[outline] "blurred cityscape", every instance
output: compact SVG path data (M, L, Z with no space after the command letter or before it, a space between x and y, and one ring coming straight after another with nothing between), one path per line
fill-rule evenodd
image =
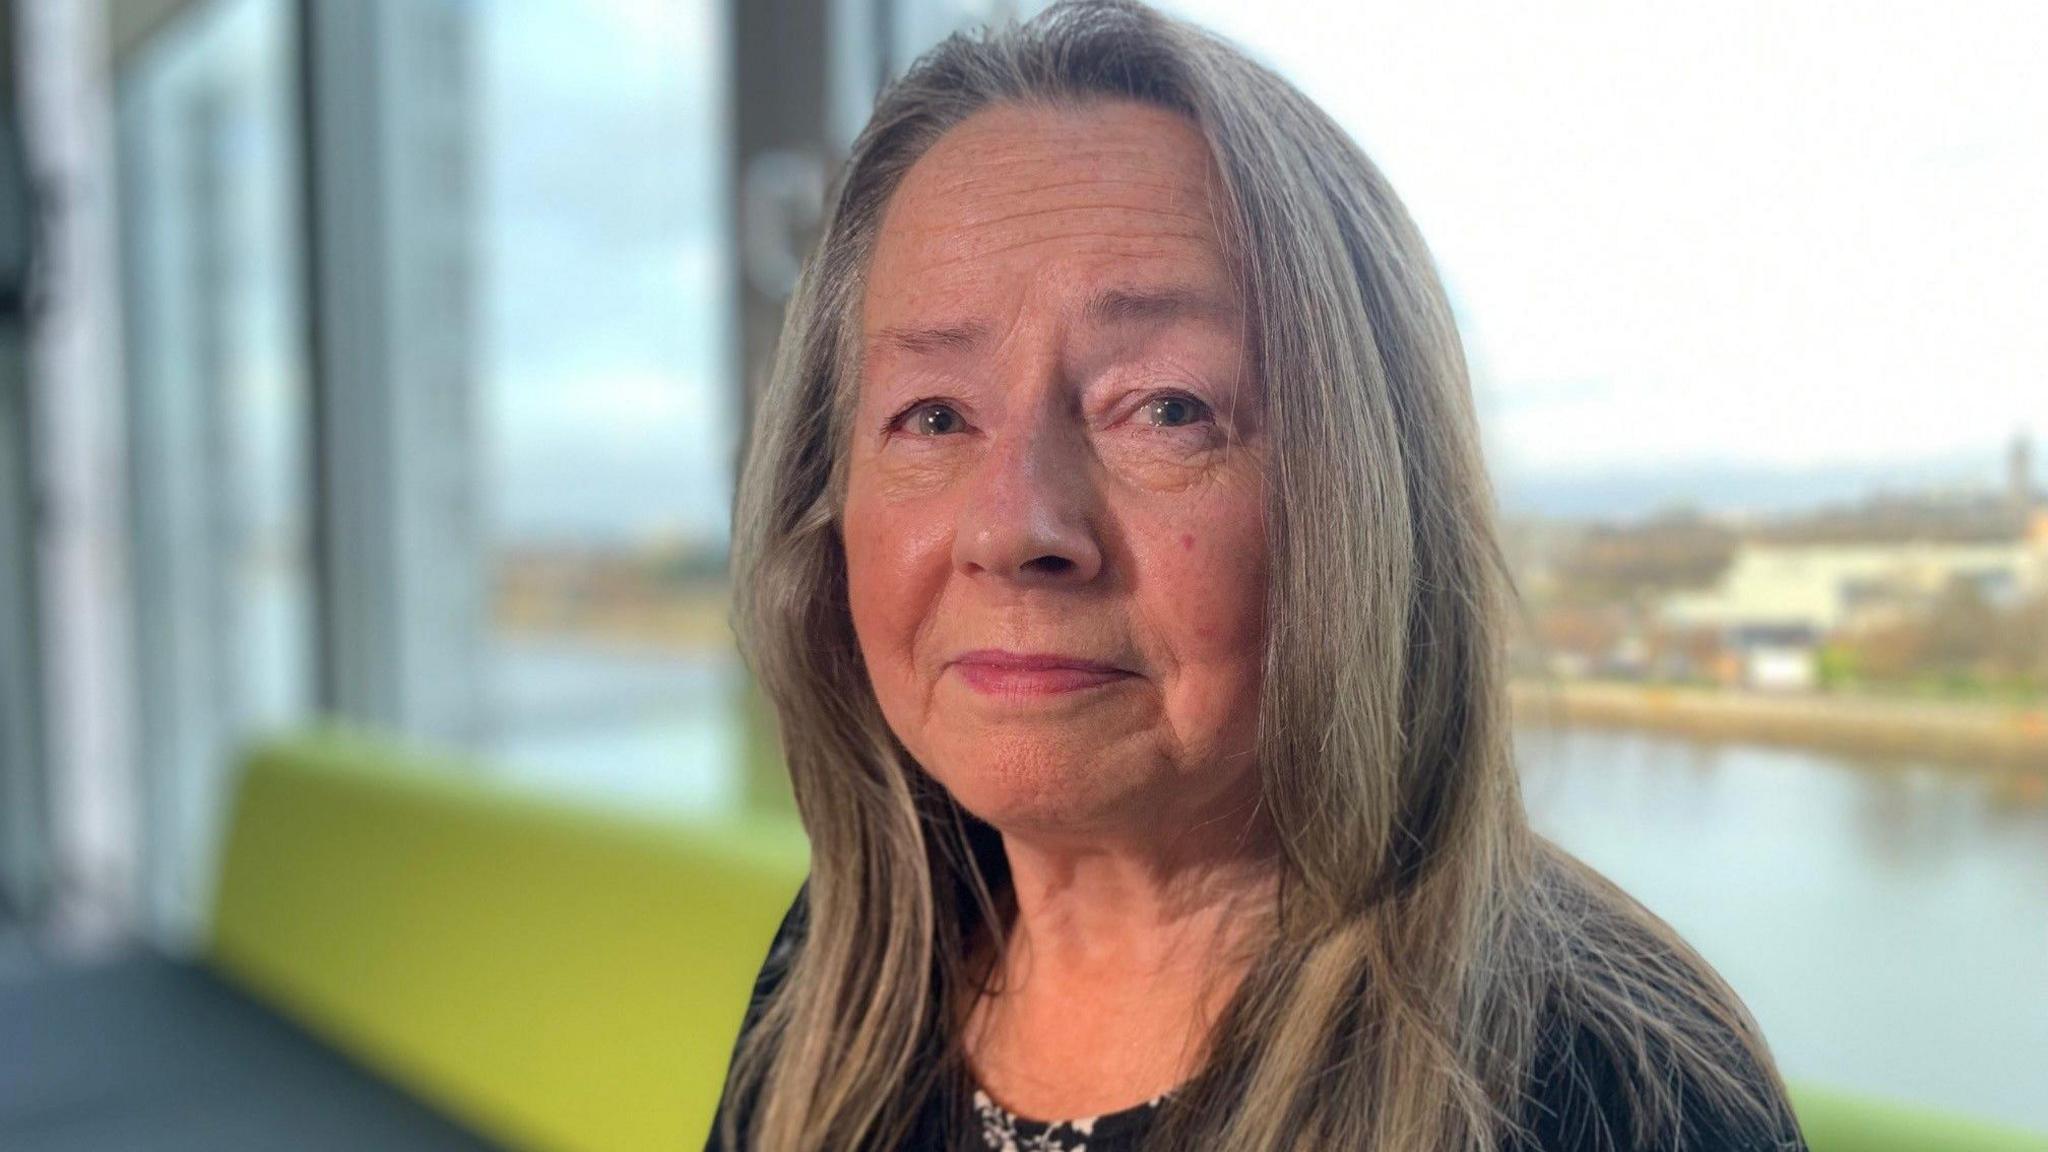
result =
M2029 440L2017 435L2010 446L2005 474L1978 487L1874 493L1854 503L1762 516L1681 507L1628 524L1525 517L1509 522L1505 545L1532 618L1524 666L1560 677L1708 685L1778 692L1895 692L2028 701L2048 695L2048 499L2037 489Z

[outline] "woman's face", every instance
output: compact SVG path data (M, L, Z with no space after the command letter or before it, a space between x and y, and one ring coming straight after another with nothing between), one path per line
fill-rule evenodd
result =
M1176 832L1256 794L1255 743L1266 575L1260 383L1249 374L1243 313L1211 219L1211 161L1196 128L1168 110L1107 101L1080 109L990 108L952 129L907 173L884 215L863 304L861 377L842 524L854 625L879 704L899 740L967 809L1008 833Z

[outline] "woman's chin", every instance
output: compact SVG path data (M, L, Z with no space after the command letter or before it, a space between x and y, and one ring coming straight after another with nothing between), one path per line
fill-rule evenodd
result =
M1138 767L1074 762L1028 755L985 755L933 775L965 810L1006 834L1054 837L1065 835L1094 836L1125 824L1144 813L1149 785L1155 783Z

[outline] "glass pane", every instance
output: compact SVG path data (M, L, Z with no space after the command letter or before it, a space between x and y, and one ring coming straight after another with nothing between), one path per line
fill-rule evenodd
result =
M727 345L732 328L726 289L724 66L718 6L712 3L559 2L476 6L481 358L485 406L493 757L516 777L644 808L714 810L738 799L739 730L733 709L740 677L726 622L725 560L738 414Z

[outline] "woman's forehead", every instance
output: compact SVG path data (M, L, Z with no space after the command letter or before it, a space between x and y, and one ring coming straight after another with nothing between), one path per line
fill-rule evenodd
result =
M885 211L869 271L862 326L867 336L913 324L929 327L943 316L956 324L1001 323L1001 317L971 313L1013 311L1026 298L1076 310L1112 291L1208 297L1231 308L1236 304L1213 209L1214 171L1206 143L1192 122L1172 111L1130 102L1101 102L1069 108L1002 106L982 112L948 132L906 174Z

